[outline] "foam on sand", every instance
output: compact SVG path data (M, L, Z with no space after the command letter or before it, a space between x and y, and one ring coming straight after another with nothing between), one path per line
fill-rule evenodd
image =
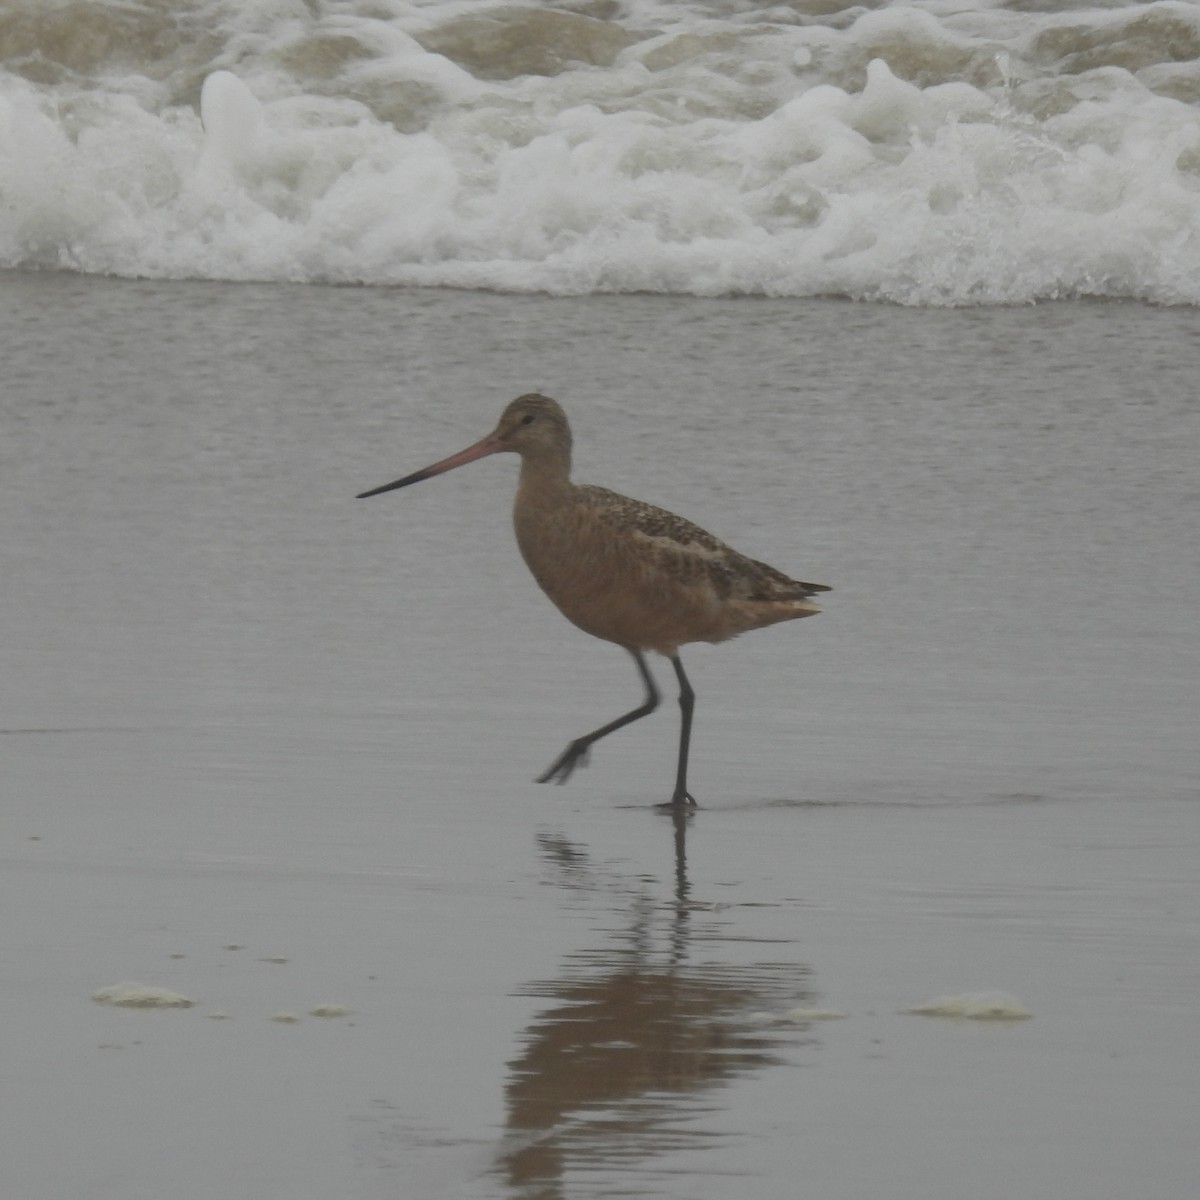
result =
M759 1025L772 1025L800 1024L815 1021L845 1019L848 1014L841 1010L828 1008L805 1007L801 1006L781 1012L759 1011L749 1014L746 1019L749 1023Z
M836 1020L846 1018L848 1014L841 1010L826 1008L795 1007L782 1015L786 1021L799 1023L823 1020Z
M194 1006L195 1001L168 989L131 982L126 982L102 988L93 993L91 998L96 1002L120 1007L144 1009L165 1008L188 1008Z
M319 1005L310 1010L310 1015L322 1018L341 1018L349 1015L349 1011L344 1005L328 1003Z
M1033 1016L1032 1012L1013 996L1000 992L986 992L940 996L903 1011L911 1014L962 1019L1004 1021L1029 1019Z

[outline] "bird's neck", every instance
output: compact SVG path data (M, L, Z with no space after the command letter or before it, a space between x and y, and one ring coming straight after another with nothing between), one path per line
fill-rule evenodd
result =
M555 462L523 456L521 469L513 507L513 524L517 542L522 554L540 586L552 594L551 578L560 571L570 556L573 519L577 509L573 501L575 489L569 478L569 458Z
M528 453L522 456L518 492L529 498L547 502L568 497L572 487L570 480L570 455L561 453L532 454Z

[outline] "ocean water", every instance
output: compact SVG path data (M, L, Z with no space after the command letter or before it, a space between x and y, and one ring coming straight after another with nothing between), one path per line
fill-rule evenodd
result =
M1194 3L952 2L884 3L608 0L537 4L363 0L152 0L86 3L10 0L0 11L0 265L158 278L416 284L573 294L646 291L696 295L841 296L922 305L1012 303L1085 296L1191 304L1200 299L1200 11Z

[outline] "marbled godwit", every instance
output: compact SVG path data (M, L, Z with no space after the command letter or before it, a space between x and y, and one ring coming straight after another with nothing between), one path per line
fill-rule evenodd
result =
M584 631L625 648L634 659L646 692L642 705L570 743L538 781L565 783L596 741L655 710L661 699L643 652L654 650L670 659L680 686L681 730L672 806L695 805L686 783L694 694L679 658L679 646L696 641L720 642L746 631L820 612L809 596L830 589L824 585L795 581L769 566L742 555L692 523L669 512L599 487L575 485L570 480L572 437L565 414L556 400L530 393L509 403L493 433L459 453L393 482L360 494L362 499L415 483L497 452L518 452L522 461L514 508L514 526L519 548L536 581L567 618Z

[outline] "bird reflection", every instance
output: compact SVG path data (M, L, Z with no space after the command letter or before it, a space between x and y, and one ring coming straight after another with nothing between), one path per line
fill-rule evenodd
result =
M690 900L685 853L689 813L673 811L675 839L674 893L665 901L653 897L653 880L627 877L593 861L586 850L553 833L539 836L539 848L561 886L611 900L623 923L600 946L570 955L557 978L531 984L523 991L552 1001L527 1029L523 1053L509 1064L506 1131L499 1164L515 1194L525 1200L557 1200L567 1171L627 1168L677 1149L715 1140L719 1135L698 1129L695 1118L713 1106L706 1097L722 1083L782 1062L781 1046L796 1044L797 1031L760 1026L746 1020L756 1009L780 1010L804 1002L809 993L808 967L797 963L736 964L710 960L692 961L692 941L701 936L706 956L720 951L723 917Z

